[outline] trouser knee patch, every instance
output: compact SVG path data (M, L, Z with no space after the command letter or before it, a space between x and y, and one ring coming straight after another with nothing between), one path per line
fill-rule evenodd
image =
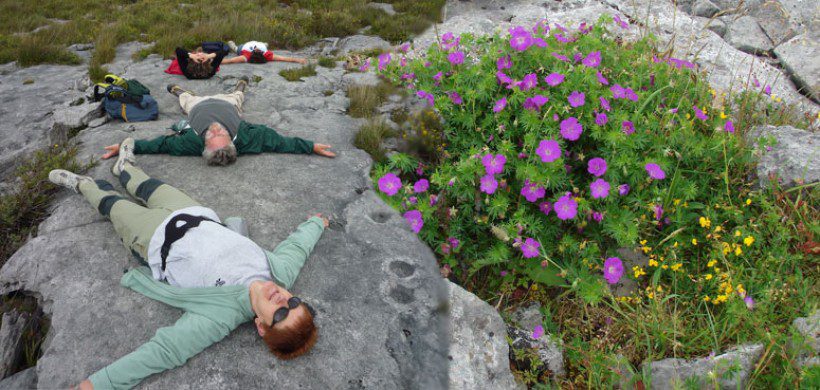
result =
M147 202L150 197L158 187L164 184L162 181L155 179L148 179L140 184L137 189L135 195L143 201Z
M107 217L110 217L110 212L116 202L120 200L126 200L122 196L114 195L110 195L102 198L99 204L98 209L101 214Z
M107 181L105 180L95 180L95 183L100 190L107 191L113 191L114 189L113 185Z
M130 174L124 170L120 172L119 180L120 184L125 188L127 188L127 185L131 178Z

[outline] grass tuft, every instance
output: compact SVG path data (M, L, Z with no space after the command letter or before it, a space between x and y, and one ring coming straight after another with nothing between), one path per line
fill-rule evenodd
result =
M377 86L363 85L353 85L348 88L347 94L350 101L348 112L352 117L361 118L369 118L374 114L374 110L383 103L388 96L395 91L395 86L385 82L380 82Z
M384 139L394 135L392 130L383 119L370 118L360 129L354 139L354 146L367 152L377 162L382 162L386 160L385 151L381 145Z
M61 45L53 43L48 37L41 35L22 37L18 46L16 56L18 65L24 67L43 63L60 64L69 64L74 65L79 64L83 61L77 55L71 52Z
M316 76L315 65L309 65L297 68L286 69L279 72L280 76L291 82L300 81L304 77Z
M335 58L331 57L320 57L318 61L318 65L327 68L335 68L336 66L336 62Z

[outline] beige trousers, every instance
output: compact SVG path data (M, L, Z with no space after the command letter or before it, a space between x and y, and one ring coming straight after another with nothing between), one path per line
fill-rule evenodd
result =
M236 91L229 94L220 94L208 96L195 96L188 92L182 93L179 97L179 102L182 109L185 114L188 114L193 107L204 100L213 99L225 100L235 106L238 112L242 112L242 106L244 99L244 93L241 91Z

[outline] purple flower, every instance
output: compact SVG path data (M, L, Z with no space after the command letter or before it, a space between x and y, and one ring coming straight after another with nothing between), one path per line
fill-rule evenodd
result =
M487 174L480 179L480 190L485 193L489 194L493 194L497 190L498 184L497 180L495 179L493 175Z
M487 154L482 157L482 162L488 175L500 174L503 170L506 162L506 157L502 154L495 155Z
M599 223L603 220L603 214L597 211L592 213L592 219Z
M747 295L743 300L748 310L753 310L755 305L755 302L753 298L749 295Z
M548 43L544 40L541 38L534 38L534 44L539 47L542 48L548 47Z
M429 203L431 207L437 204L438 202L438 196L436 195L430 195Z
M562 123L559 124L561 136L567 140L574 141L578 140L583 131L583 127L582 126L575 117L570 117L560 122Z
M552 52L551 55L557 59L564 62L569 62L569 59L565 56L555 52ZM561 34L556 34L556 37L560 35Z
M619 16L620 15L615 15L613 19L622 29L629 29L629 24L621 19Z
M551 203L546 201L539 204L539 209L543 214L548 215L551 210Z
M613 94L613 98L617 99L626 98L626 91L624 87L623 88L620 84L616 84L611 87L610 86L610 90Z
M510 30L511 37L509 42L511 47L515 50L520 51L526 51L529 47L533 45L534 41L532 35L527 30L522 27L516 27Z
M409 203L414 205L417 204L418 200L416 196L410 196L408 199L408 201Z
M538 241L532 238L527 238L521 247L522 252L524 258L531 258L539 256L539 249L541 245Z
M410 48L410 44L409 43L405 43L400 46L400 51L404 53L408 52L409 48Z
M447 239L452 248L455 249L460 245L460 241L457 238L453 237L448 237L448 239Z
M400 60L400 67L406 67L407 65L407 59L406 57L402 57Z
M442 36L442 45L441 45L443 50L449 50L453 47L457 46L458 45L460 41L460 37L456 38L452 32L448 32L443 35Z
M605 260L603 269L604 277L609 284L614 284L618 283L624 272L623 262L617 257L612 257Z
M604 158L596 157L588 161L588 172L593 175L597 177L603 176L607 169L607 164Z
M764 88L764 94L769 95L771 95L771 92L772 90L770 85L766 85Z
M561 151L560 146L558 142L554 140L542 140L536 150L536 154L541 157L542 162L552 162L556 160L561 157Z
M558 218L562 220L567 220L571 219L575 217L577 213L577 209L578 205L576 201L568 193L556 201L554 205L554 209Z
M700 109L695 105L693 105L693 109L696 117L701 120L704 121L708 119L708 116Z
M456 92L449 92L448 95L452 102L456 105L461 105L463 102L463 100L461 96Z
M498 113L504 109L507 103L507 99L505 98L501 98L495 102L493 109L493 112Z
M588 67L593 67L591 68L598 67L601 63L601 52L599 51L589 53L582 61L582 64Z
M415 73L405 73L400 77L404 80L412 80L416 78Z
M663 216L664 210L661 204L655 204L653 207L654 215L654 219L655 217L656 221L660 221L661 220Z
M603 126L608 122L608 118L606 114L604 113L597 113L595 121L596 125L601 126Z
M430 106L434 106L434 95L428 92L422 90L418 90L420 91L417 91L416 95L420 98L426 99Z
M428 190L429 186L429 181L426 179L421 179L414 183L413 189L415 193L422 193Z
M542 106L548 102L548 98L542 95L536 95L526 99L523 105L524 108L535 111L539 111Z
M544 188L533 183L528 183L523 186L520 194L524 196L527 201L531 202L535 202L539 199L543 198L545 195L545 188Z
M556 86L560 84L564 81L565 77L565 75L558 73L552 73L545 77L544 81L550 86Z
M581 61L584 58L582 54L580 53L575 53L573 56L573 62L577 63Z
M661 180L665 178L666 176L665 172L661 168L658 164L653 163L649 163L645 165L645 169L649 175L652 179Z
M448 56L448 61L453 65L459 65L463 63L464 61L465 56L463 52L459 51L451 52Z
M535 73L525 75L522 80L517 85L521 91L526 91L533 88L537 86L538 81Z
M540 34L548 32L550 28L546 19L542 19L537 22L536 23L532 29L533 33L536 34Z
M370 69L370 64L371 60L369 58L359 67L359 71L364 72L365 72Z
M413 232L418 234L424 224L421 212L417 210L411 210L403 214L403 216L410 225Z
M454 34L451 32L445 32L447 33L443 34L441 38L442 42L448 43L452 41L454 38Z
M531 336L532 339L536 340L543 336L545 331L542 325L536 325Z
M623 121L622 124L622 130L624 134L629 135L634 134L635 130L634 124L630 121Z
M396 194L402 186L402 183L399 177L392 173L388 173L378 180L379 190L389 196L392 196Z
M504 73L498 70L496 74L499 84L510 84L514 81L509 76Z
M436 82L440 82L443 76L443 73L441 72L439 72L433 76L433 78Z
M557 33L559 34L555 34L555 38L560 42L565 43L570 43L574 41L575 39L574 37L570 36L569 38L564 36L563 34ZM567 32L566 31L565 28L563 31Z
M623 184L618 186L618 191L620 196L624 196L628 194L630 190L630 188L628 184Z
M599 178L590 184L591 196L595 199L607 198L610 188L610 184L604 180Z
M585 94L581 92L577 91L573 91L568 97L568 101L571 107L576 107L583 106L585 103Z
M378 59L379 63L378 67L379 71L383 71L385 67L389 64L392 58L391 54L389 53L384 53L380 55L379 55Z
M499 70L508 69L512 67L512 61L510 56L505 56L499 58L496 63L497 63L497 70Z
M734 125L732 121L730 120L725 123L724 130L729 133L734 133L735 131Z
M610 111L611 109L611 107L609 101L605 98L603 97L601 97L599 98L601 107L606 111Z
M607 79L605 78L601 72L596 72L596 76L598 81L603 85L609 85L609 83Z

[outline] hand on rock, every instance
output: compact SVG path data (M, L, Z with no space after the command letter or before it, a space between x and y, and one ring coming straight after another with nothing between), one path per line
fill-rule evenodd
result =
M112 145L104 147L104 149L108 152L104 154L103 153L102 159L106 159L117 156L119 152L120 145L118 144L114 144L116 145Z
M90 381L86 379L78 385L74 387L71 388L71 390L92 390L94 389L93 385Z
M323 220L323 224L326 229L329 225L329 219L325 217L323 217L321 213L318 213L314 215L313 216L321 218Z
M332 146L324 144L316 143L315 143L313 148L313 152L316 154L323 156L332 158L336 156L336 154L326 149L332 148L330 147Z

